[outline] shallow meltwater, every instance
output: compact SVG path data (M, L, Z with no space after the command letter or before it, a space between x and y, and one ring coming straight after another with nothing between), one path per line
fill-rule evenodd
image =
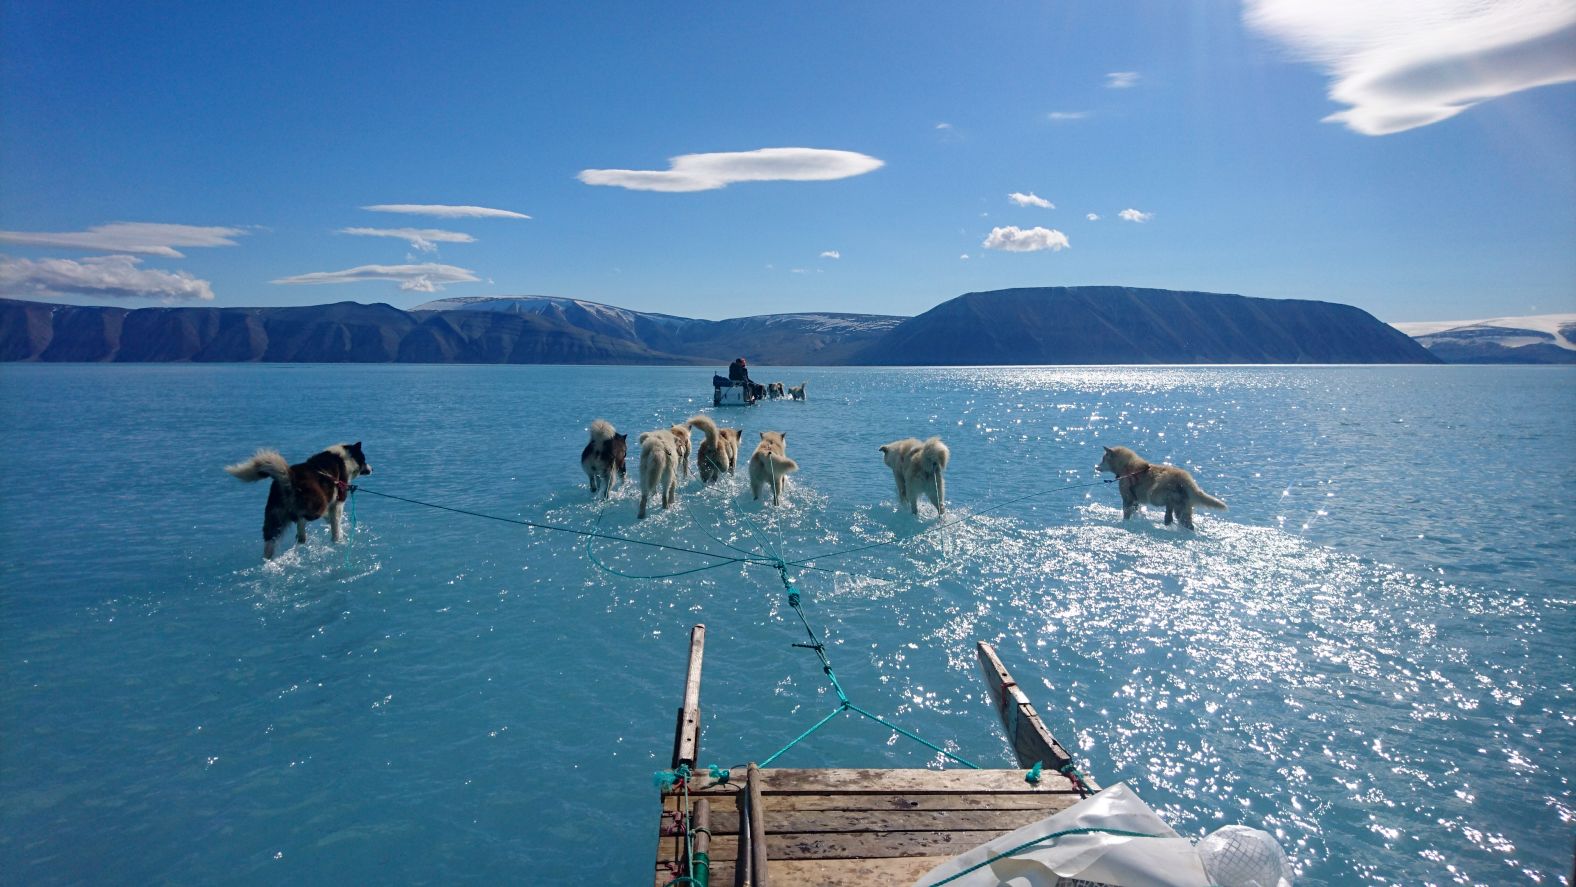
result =
M1103 785L1125 780L1178 831L1194 837L1236 821L1275 833L1306 884L1557 884L1567 876L1573 820L1572 562L1576 517L1529 503L1573 500L1576 471L1562 463L1535 477L1518 470L1521 451L1572 451L1576 375L1538 368L1073 368L790 370L810 399L711 412L706 368L5 366L0 418L12 456L0 469L0 588L0 866L28 884L102 880L254 881L495 880L621 884L649 877L656 837L652 772L667 766L690 624L708 624L701 758L727 766L766 759L838 704L785 597L782 563L853 702L983 766L1015 766L976 670L974 643L992 641L1054 732ZM746 453L763 430L787 431L787 454L799 463L779 508L750 500L746 470L703 487L691 468L674 507L637 520L636 452L627 484L607 500L591 499L576 460L590 419L604 417L633 438L705 410L744 432ZM265 490L236 483L219 469L265 444L297 459L339 439L362 440L378 472L357 495L350 545L330 546L326 527L265 565L257 533ZM1123 523L1117 491L1093 472L1104 444L1188 468L1230 510L1200 513L1196 533L1164 526L1156 508ZM873 722L844 716L785 753L778 766L943 766L944 757ZM879 445L935 433L951 447L946 516L900 509ZM507 519L489 520L368 494L373 491ZM360 397L338 402L348 374Z

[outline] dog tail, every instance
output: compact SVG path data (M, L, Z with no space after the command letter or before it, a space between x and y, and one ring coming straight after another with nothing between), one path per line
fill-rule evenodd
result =
M691 428L701 430L705 436L705 440L708 445L715 448L718 441L718 427L712 419L704 415L696 415L687 420L687 425Z
M255 482L269 477L285 486L290 486L289 467L287 462L277 451L269 449L259 449L251 459L225 467L228 473L245 482Z
M596 442L603 442L612 439L616 433L614 426L609 422L604 419L598 418L591 423L588 429L591 441Z
M947 467L951 452L939 437L932 437L923 442L919 450L918 455L922 468L929 473L938 474Z
M795 461L783 455L772 453L767 454L767 460L773 472L778 475L782 475L792 472L797 471L799 467Z
M1189 486L1188 495L1192 502L1206 508L1223 511L1227 510L1227 505L1224 501L1205 493L1194 480Z

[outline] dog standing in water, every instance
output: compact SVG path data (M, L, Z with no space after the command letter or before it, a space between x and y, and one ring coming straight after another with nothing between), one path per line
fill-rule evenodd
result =
M627 434L618 434L612 424L603 419L596 419L589 425L589 440L581 454L581 465L587 476L593 499L600 492L603 498L608 498L613 490L626 475L627 443Z
M735 471L740 444L742 429L719 428L709 416L697 415L688 420L687 425L691 428L701 430L705 437L696 450L697 467L702 483L711 483L717 480L724 471L731 474Z
M938 436L922 441L910 438L892 442L879 448L885 463L893 472L900 502L908 505L917 517L919 499L922 494L928 497L940 515L945 513L945 484L944 473L950 458L950 451Z
M306 524L327 515L330 519L332 542L337 543L343 539L342 516L350 485L358 476L373 473L365 459L360 442L332 446L293 467L275 450L261 449L249 460L225 467L227 472L245 482L255 482L269 477L273 480L265 507L263 530L265 560L275 556L277 540L289 523L295 523L297 544L306 543Z
M641 447L640 470L641 493L638 514L639 519L646 517L648 500L654 494L660 493L662 506L665 511L676 500L677 478L679 463L677 444L672 429L662 429L643 433L638 437Z
M785 455L785 432L764 431L760 433L761 439L749 462L750 482L753 499L760 499L762 487L771 487L773 505L780 505L781 495L786 474L798 470L799 465Z
M679 462L679 470L683 478L688 479L688 468L691 449L691 427L687 424L678 424L671 426L670 430L675 440L675 448Z
M1126 521L1145 504L1165 507L1165 524L1170 525L1174 517L1185 529L1194 530L1193 509L1195 505L1216 510L1226 510L1226 503L1204 492L1186 470L1174 466L1151 464L1127 447L1104 447L1104 455L1096 470L1113 472L1117 476L1123 507L1123 517Z

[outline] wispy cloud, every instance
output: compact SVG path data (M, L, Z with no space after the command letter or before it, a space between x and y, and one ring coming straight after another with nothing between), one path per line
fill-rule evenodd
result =
M828 250L820 253L819 258L837 259L841 259L841 252L837 250Z
M1086 219L1089 221L1098 221L1102 218L1099 214L1090 212L1086 214Z
M1135 86L1140 78L1140 73L1132 71L1107 72L1105 87L1115 89L1123 89Z
M1367 135L1387 135L1442 121L1481 102L1537 86L1576 80L1576 5L1566 0L1396 0L1328 0L1314 4L1300 0L1247 0L1244 13L1245 23L1284 44L1300 57L1321 65L1333 76L1328 97L1350 107L1323 118Z
M953 124L946 122L940 122L935 125L935 130L949 130L953 129Z
M362 236L386 237L405 240L415 249L422 252L436 252L438 243L468 243L475 242L475 238L467 233L433 229L397 228L388 229L378 228L354 227L339 229L337 233Z
M969 254L965 253L960 255L960 260L968 260L971 258Z
M846 178L870 172L884 165L879 159L852 151L790 147L760 149L751 151L690 154L671 158L669 170L586 169L577 175L585 184L613 186L636 190L667 192L689 192L718 189L734 183L757 181L822 181Z
M489 218L532 219L530 215L503 209L466 205L418 204L379 204L365 206L361 209L378 212L423 215L445 218Z
M1122 210L1118 214L1119 218L1126 221L1138 223L1142 223L1151 220L1155 215L1151 212L1145 212L1132 208Z
M1058 230L1041 227L1022 229L1012 226L994 228L982 244L983 248L1014 252L1029 252L1045 250L1059 251L1070 246L1067 236Z
M107 255L74 260L64 259L14 259L0 256L0 293L9 296L34 296L84 295L102 298L149 298L167 301L210 300L214 298L210 283L185 272L171 272L137 267L143 260L133 255Z
M1054 204L1047 200L1038 196L1032 192L1028 193L1012 192L1007 196L1010 201L1020 207L1030 206L1049 209L1055 209Z
M1084 119L1091 115L1086 111L1054 111L1047 114L1048 119L1054 122L1070 122Z
M175 247L206 247L235 245L234 237L245 235L248 231L240 228L137 222L116 222L92 227L79 232L38 232L0 231L0 241L24 245L151 255L173 258L184 257Z
M433 263L398 265L366 265L340 271L308 273L274 280L274 284L295 285L339 284L378 280L396 281L402 291L435 292L452 283L476 282L480 279L470 270L450 265Z

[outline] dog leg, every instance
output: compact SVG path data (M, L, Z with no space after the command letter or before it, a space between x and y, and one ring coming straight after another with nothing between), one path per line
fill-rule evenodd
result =
M936 486L936 482L933 477L925 490L927 497L932 503L937 510L938 516L944 513L944 507L938 493Z
M649 496L649 492L643 489L641 495L637 517L639 519L645 519L647 512L647 505Z
M1191 503L1184 503L1178 507L1178 517L1179 521L1183 527L1190 531L1194 530L1193 517Z
M305 544L307 540L306 531L307 524L306 519L296 518L296 540L298 544Z
M277 537L265 539L263 556L265 560L271 560L275 557Z
M1173 522L1173 506L1169 504L1166 507L1164 522L1165 526L1170 526Z
M342 524L343 504L336 500L329 508L328 516L330 523L332 543L338 544L343 541L343 528Z

